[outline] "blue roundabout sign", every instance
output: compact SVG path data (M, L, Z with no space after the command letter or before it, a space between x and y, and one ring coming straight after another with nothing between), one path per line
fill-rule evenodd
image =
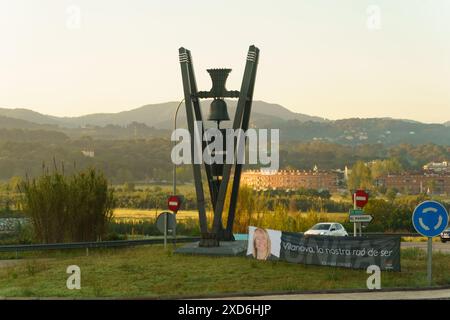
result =
M434 201L424 201L417 206L414 211L412 218L413 225L417 232L427 237L433 237L438 235L447 228L449 218L448 213L444 206L438 202Z

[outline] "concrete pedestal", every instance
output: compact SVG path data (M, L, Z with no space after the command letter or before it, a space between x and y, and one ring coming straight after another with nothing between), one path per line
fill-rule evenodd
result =
M208 255L213 256L245 256L247 249L247 241L221 241L219 247L200 247L199 242L191 243L187 244L182 247L176 249L174 253L181 254Z

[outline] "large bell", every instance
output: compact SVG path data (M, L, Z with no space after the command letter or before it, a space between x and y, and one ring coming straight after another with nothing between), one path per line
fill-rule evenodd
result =
M212 121L217 121L218 123L221 121L226 121L230 120L227 109L227 105L225 101L221 98L217 98L212 101L210 108L207 120Z

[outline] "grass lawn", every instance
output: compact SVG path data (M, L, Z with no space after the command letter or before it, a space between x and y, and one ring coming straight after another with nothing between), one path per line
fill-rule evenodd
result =
M89 256L84 255L82 251L33 253L27 254L25 259L16 265L0 266L0 296L11 297L161 297L230 293L314 290L331 289L365 288L368 275L364 270L354 270L339 268L300 265L284 262L258 261L242 257L210 257L173 254L171 250L165 251L161 245L121 249L101 249L91 250ZM426 270L425 253L418 249L404 249L402 253L402 273L382 272L382 288L393 287L417 287L426 285ZM435 285L450 285L450 255L436 253L433 258L434 266L433 274ZM81 269L81 290L67 290L66 283L68 276L65 269L70 265L78 265Z

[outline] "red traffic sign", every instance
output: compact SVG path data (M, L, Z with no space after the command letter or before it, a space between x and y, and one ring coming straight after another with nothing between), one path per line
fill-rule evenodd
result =
M168 200L168 206L169 210L170 210L176 213L180 208L181 204L181 198L178 196L170 196Z
M368 193L363 190L357 190L353 195L353 200L355 204L356 202L356 207L362 208L367 204L369 196Z

